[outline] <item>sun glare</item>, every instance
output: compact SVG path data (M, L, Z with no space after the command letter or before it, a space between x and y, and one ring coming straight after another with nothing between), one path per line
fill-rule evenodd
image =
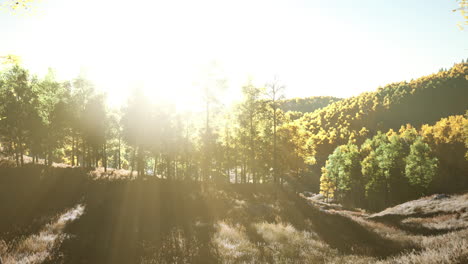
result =
M68 1L50 0L35 3L37 12L21 17L10 15L7 22L15 25L15 34L5 40L0 48L0 54L19 54L25 66L39 76L45 75L48 67L54 68L61 80L71 80L84 71L100 91L107 93L109 106L118 108L127 102L131 89L141 86L153 102L164 100L176 105L179 110L196 110L202 103L203 78L208 78L205 69L216 62L220 76L226 79L226 89L220 99L225 106L240 98L240 89L249 79L261 87L276 76L288 87L286 97L324 96L349 97L395 81L409 80L415 77L434 72L435 57L430 62L425 53L418 54L414 49L402 49L392 36L393 31L381 32L373 26L357 20L346 20L319 1L287 3L262 1L237 1L233 3L208 0L195 1L152 1L146 0L135 2L106 0L100 1Z
M124 105L132 88L140 85L153 100L169 100L180 109L196 109L201 103L201 85L207 77L205 69L217 61L220 73L226 80L226 90L222 98L223 104L228 105L239 98L240 88L250 79L262 86L276 75L288 86L288 96L326 95L347 96L357 93L346 88L340 83L358 78L354 73L343 72L341 78L330 85L329 80L336 78L325 68L333 67L333 62L346 55L351 48L356 56L346 63L371 62L378 51L372 52L377 45L370 40L365 45L353 39L359 39L350 28L311 9L312 15L297 9L297 16L284 16L281 5L270 8L268 15L264 15L265 1L253 3L244 0L236 4L221 4L216 1L140 1L136 3L125 1L51 1L43 1L40 5L43 11L33 16L24 18L24 24L37 29L21 37L24 43L30 43L31 39L45 39L49 41L37 41L34 46L24 44L10 49L12 53L21 54L27 67L40 74L46 72L47 67L54 67L61 79L73 79L84 69L97 88L107 93L109 105L116 107ZM347 48L339 44L343 37L348 40ZM373 56L363 57L364 50ZM378 84L370 80L375 88ZM311 72L321 73L311 76ZM259 19L259 13L264 17Z

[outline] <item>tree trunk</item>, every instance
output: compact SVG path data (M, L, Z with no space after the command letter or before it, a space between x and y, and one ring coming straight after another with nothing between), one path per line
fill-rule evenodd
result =
M119 165L118 167L118 154L116 151L113 156L114 157L113 161L113 165L115 169L118 169Z
M135 167L136 151L136 146L133 151L133 155L131 165L131 177L133 177L133 172Z
M20 142L20 146L19 151L20 149L20 154L21 166L24 166L24 156L23 158L24 154L23 143Z
M82 159L81 162L83 167L87 167L86 164L87 166L86 161L86 146L83 140L82 145L82 152L81 150L82 154L81 152Z
M107 172L107 147L106 142L104 142L103 153L103 163L105 172Z
M170 164L170 160L168 156L166 156L166 179L169 179L167 180L171 179L171 173Z
M138 150L139 162L138 166L139 168L139 176L144 176L146 173L146 159L144 155L144 151L142 147L140 146Z
M274 125L273 138L273 169L274 183L277 183L278 179L277 173L277 169L276 162L277 164L276 158L277 160L276 153L277 143L276 132L277 126L276 111L276 107L274 107L273 121Z
M206 157L205 171L204 180L207 181L210 177L210 164L211 158L210 154L209 137L210 135L209 130L210 132L209 123L209 100L207 97L206 106L206 126L205 145L205 159Z
M72 131L72 146L71 161L71 166L75 166L75 137Z
M86 140L82 139L82 159L83 167L87 167L88 166L87 161L87 150L86 146L85 141Z
M227 162L226 160L227 177L227 183L230 183L230 167L231 161L230 157L229 144L229 132L227 132L227 137L226 142L227 140L226 152Z
M184 161L184 176L183 174L184 180L188 180L189 177L187 176L189 175L188 170L188 158L187 149L186 151Z
M155 153L154 157L154 161L153 172L153 176L156 177L157 175L156 171L157 165L157 156Z
M138 147L137 154L136 164L137 172L137 177L140 177L141 175L141 147Z
M86 150L86 163L87 167L92 167L92 153L89 145L87 143Z
M237 163L236 166L234 168L235 178L235 182L233 183L237 184L238 182L238 172Z
M52 166L52 155L51 150L49 146L47 146L47 166Z
M118 168L120 171L121 167L121 137L119 134L119 139L118 154Z
M99 159L100 157L98 151L98 147L94 147L93 149L94 157L94 163L95 161L94 167L97 167L95 168L99 167Z
M18 144L16 143L14 143L15 147L14 148L15 155L16 165L18 167L20 166L19 157L18 150L19 152L18 148Z
M243 183L247 183L247 159L245 156L243 162L242 166L241 177L241 182Z
M253 141L254 134L253 120L253 116L250 116L250 150L251 148L250 167L252 180L255 185L256 182L255 163L254 140Z

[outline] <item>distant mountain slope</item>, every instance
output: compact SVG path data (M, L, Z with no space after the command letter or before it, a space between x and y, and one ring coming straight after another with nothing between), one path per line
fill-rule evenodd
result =
M321 108L325 107L334 102L342 100L343 99L335 97L329 96L312 96L314 97L297 98L287 99L280 101L280 108L284 111L295 111L304 113L311 112Z
M433 123L446 116L464 114L468 107L468 63L454 64L451 69L433 74L408 82L392 83L374 92L367 92L358 96L338 101L314 112L306 114L301 118L287 125L292 129L301 131L304 141L297 144L306 145L313 150L315 162L314 169L316 176L320 175L320 168L324 165L327 158L338 145L346 144L350 139L360 144L367 138L372 136L378 131L386 131L390 129L397 129L402 125L409 123L416 127L429 123ZM318 180L314 179L314 185Z

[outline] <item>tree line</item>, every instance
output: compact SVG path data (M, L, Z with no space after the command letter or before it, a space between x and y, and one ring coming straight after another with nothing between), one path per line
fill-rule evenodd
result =
M313 164L308 172L303 174L300 180L311 187L315 192L319 191L321 172L321 168L325 166L326 161L338 146L347 144L350 140L359 146L367 139L372 137L380 131L384 132L390 129L397 130L403 125L409 124L417 128L425 124L432 124L443 118L453 115L463 115L468 108L466 101L468 97L468 63L464 62L456 64L450 69L409 81L394 83L379 88L373 92L366 92L359 95L332 103L311 113L306 113L298 119L285 125L290 131L297 131L298 135L297 147L308 148L312 154L308 157Z
M141 175L153 175L161 178L244 183L285 182L318 192L321 184L322 167L331 166L330 156L341 145L354 144L347 147L340 147L340 152L367 153L370 149L361 147L370 139L381 142L383 147L372 149L373 153L387 153L386 148L404 144L406 161L413 143L398 136L384 138L381 131L398 130L402 124L410 124L415 128L429 124L448 116L463 114L467 108L466 101L468 94L468 63L460 63L447 70L407 82L394 83L370 92L342 100L325 97L305 99L315 111L311 112L286 111L288 107L308 105L301 102L292 103L282 98L284 87L275 81L259 87L247 82L242 88L243 100L230 108L222 110L217 102L220 96L217 91L225 85L223 80L210 81L202 91L205 109L200 113L178 113L173 105L148 98L142 89L134 88L127 104L120 109L108 109L105 102L106 96L98 92L92 83L81 75L70 81L61 82L57 81L52 70L42 79L35 76L16 64L0 73L0 132L2 153L13 158L18 167L23 165L25 156L31 157L33 162L40 162L50 166L54 162L75 166L126 169ZM431 145L425 137L413 151L417 151L422 144L428 144L431 149L436 145L445 154L437 156L437 175L463 175L466 162L463 148L450 149L451 143ZM389 196L384 203L393 203L393 196ZM439 186L454 186L453 181ZM392 170L386 174L402 173ZM338 188L336 197L341 195Z
M328 158L325 165L322 169L321 184L321 192L328 198L332 197L339 202L370 208L377 210L425 195L429 193L462 191L468 187L468 162L464 159L465 143L468 136L468 119L459 115L441 119L434 126L424 125L419 131L410 125L402 126L398 132L391 129L386 133L379 132L359 146L351 141L344 145L338 146Z
M270 182L283 183L287 175L296 174L306 167L295 145L291 143L291 131L282 129L282 125L298 117L292 113L283 112L280 107L284 87L275 81L260 88L248 83L242 87L243 100L227 111L219 111L216 98L215 87L205 89L205 113L178 113L171 104L151 101L140 88L133 89L127 104L120 109L107 109L105 95L98 92L94 84L81 75L70 81L58 82L52 70L42 79L32 75L18 64L2 71L0 81L0 124L1 150L7 157L12 157L18 167L26 164L25 157L31 157L31 162L44 164L63 163L73 166L127 169L139 175L151 175L168 179L176 179L252 183ZM219 81L212 86L221 85Z

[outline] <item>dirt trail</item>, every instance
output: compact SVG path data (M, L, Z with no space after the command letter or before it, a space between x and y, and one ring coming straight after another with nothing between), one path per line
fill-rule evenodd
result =
M77 205L60 216L56 221L46 225L38 234L31 235L23 239L13 247L7 250L5 256L2 256L4 264L26 264L41 263L51 255L52 251L66 236L64 230L67 224L68 223L77 219L84 213L84 205Z

